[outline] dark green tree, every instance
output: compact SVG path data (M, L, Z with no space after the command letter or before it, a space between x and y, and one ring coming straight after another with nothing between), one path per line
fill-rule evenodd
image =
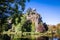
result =
M43 23L43 25L45 29L44 31L48 31L48 27L46 23Z
M2 32L4 30L8 29L7 25L8 25L7 19L9 18L10 20L12 17L12 24L15 24L15 19L18 18L19 19L18 22L19 24L20 18L22 15L23 10L24 12L25 7L25 3L28 1L29 3L30 0L0 0L0 32Z
M32 22L29 20L28 20L23 24L22 28L22 32L31 32L31 26Z

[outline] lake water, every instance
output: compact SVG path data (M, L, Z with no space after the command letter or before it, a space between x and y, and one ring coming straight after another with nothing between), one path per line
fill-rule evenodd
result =
M10 36L6 34L2 35L4 34L0 35L0 40L60 40L60 39L52 37L52 38L44 36L36 37L31 35L29 38L29 36L25 37L20 37L22 38L15 37L16 35L11 36L10 34Z

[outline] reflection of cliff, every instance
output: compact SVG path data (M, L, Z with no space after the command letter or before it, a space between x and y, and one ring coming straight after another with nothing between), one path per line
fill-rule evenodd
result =
M41 37L36 38L36 40L49 40L49 37L43 36Z

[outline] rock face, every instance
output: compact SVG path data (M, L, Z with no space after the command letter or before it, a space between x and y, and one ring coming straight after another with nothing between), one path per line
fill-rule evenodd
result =
M33 31L38 32L43 32L45 29L43 23L41 19L41 16L35 11L37 10L32 10L29 14L28 16L27 14L27 20L31 20L31 22L35 24L34 28L35 26L35 30ZM33 26L32 25L32 27L33 27Z
M37 28L37 32L44 32L45 29L44 26L43 26L39 24Z

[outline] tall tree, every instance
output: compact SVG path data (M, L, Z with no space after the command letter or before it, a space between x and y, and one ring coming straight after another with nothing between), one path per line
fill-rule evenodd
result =
M19 15L20 17L25 8L25 5L26 1L28 1L29 3L30 0L0 0L0 32L6 29L5 28L9 29L8 28L7 25L8 25L7 20L7 18L12 18L13 22L14 25L15 23L15 21L14 21L17 17L19 19L18 22L20 19Z

